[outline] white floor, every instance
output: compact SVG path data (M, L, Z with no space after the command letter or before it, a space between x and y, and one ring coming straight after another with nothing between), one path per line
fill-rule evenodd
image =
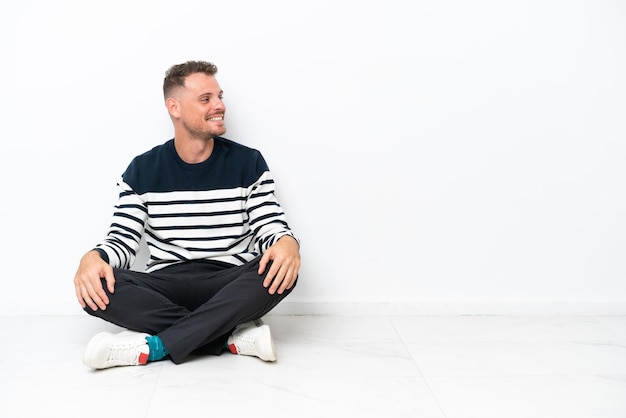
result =
M256 417L408 417L487 418L542 417L559 418L626 417L626 317L441 316L368 317L346 316L295 316L269 315L264 320L272 327L279 358L276 363L265 363L255 358L227 354L217 357L196 357L181 365L165 361L142 366L92 371L81 365L83 347L95 332L118 328L86 315L73 317L0 317L0 418L25 417Z

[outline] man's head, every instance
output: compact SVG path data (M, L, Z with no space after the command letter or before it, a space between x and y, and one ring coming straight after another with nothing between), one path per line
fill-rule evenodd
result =
M182 64L174 65L166 73L163 86L167 109L174 124L177 136L185 135L191 138L207 139L224 134L226 130L224 123L225 106L222 100L223 92L214 76L217 71L217 67L211 63L203 61L189 61Z

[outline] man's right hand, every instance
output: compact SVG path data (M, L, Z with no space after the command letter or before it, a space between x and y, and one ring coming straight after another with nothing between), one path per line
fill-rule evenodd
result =
M88 306L95 311L99 309L105 310L109 302L109 299L102 285L101 278L105 279L107 288L110 293L114 293L115 278L111 266L102 259L97 251L92 250L87 253L81 258L79 266L74 279L76 294L78 301L83 308Z

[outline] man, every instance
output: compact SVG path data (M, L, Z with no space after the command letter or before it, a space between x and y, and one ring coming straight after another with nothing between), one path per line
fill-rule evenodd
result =
M292 291L296 283L300 266L299 243L289 227L274 192L274 181L260 152L221 137L225 133L223 93L215 77L216 65L202 61L189 61L169 68L163 86L166 107L174 126L174 138L133 159L119 182L119 199L110 229L102 242L82 257L74 281L78 301L86 312L127 329L119 334L99 333L92 338L86 348L83 361L88 367L99 369L117 366L138 365L168 357L176 364L182 363L193 351L217 355L227 349L236 354L253 355L267 361L276 361L276 354L270 328L259 320ZM151 253L144 273L130 270L143 236Z

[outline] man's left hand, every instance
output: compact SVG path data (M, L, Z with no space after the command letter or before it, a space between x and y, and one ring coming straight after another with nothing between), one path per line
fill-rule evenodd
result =
M292 237L287 235L282 237L273 245L266 250L261 258L258 272L260 275L264 273L271 260L272 262L263 284L270 294L281 294L286 290L291 289L295 283L300 267L299 243Z

